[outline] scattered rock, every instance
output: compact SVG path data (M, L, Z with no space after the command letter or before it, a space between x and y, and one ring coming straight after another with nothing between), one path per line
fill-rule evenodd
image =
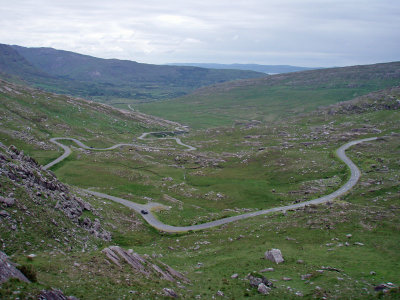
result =
M374 287L374 290L377 291L381 291L386 292L392 289L396 288L396 287L393 283L389 282L387 283L383 283Z
M364 246L364 244L360 242L355 242L354 245L363 246Z
M224 297L224 293L222 291L218 290L216 294L217 296Z
M281 251L278 249L272 249L265 252L265 259L267 259L271 261L276 263L277 264L284 262L284 260Z
M237 279L239 275L236 273L232 275L231 278L233 279Z
M322 270L333 271L338 272L342 272L342 270L340 270L340 269L328 266L322 266L321 268Z
M347 234L346 236L347 238L351 238L352 236L352 234Z
M22 272L17 269L13 263L9 260L7 255L4 253L0 251L0 284L1 284L11 278L17 278L22 281L26 282L30 282Z
M295 262L298 264L304 264L304 260L300 259Z

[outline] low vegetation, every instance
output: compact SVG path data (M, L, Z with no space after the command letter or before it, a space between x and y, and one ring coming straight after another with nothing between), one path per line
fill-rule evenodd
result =
M130 146L111 151L82 150L74 146L72 156L51 169L73 196L89 204L92 210L82 210L81 223L75 223L52 205L53 197L41 200L49 205L36 205L24 188L8 178L2 178L1 195L15 198L29 208L33 216L39 214L63 223L59 227L43 222L25 224L26 220L32 220L20 206L10 207L2 203L0 207L16 221L18 232L12 229L8 219L1 216L1 249L38 279L29 285L12 279L1 285L0 296L5 299L36 297L40 290L54 288L82 299L153 299L171 296L171 290L182 299L243 298L265 298L251 283L250 277L265 278L272 286L268 296L272 299L322 298L331 299L371 299L375 298L396 299L399 295L398 282L400 231L399 214L400 88L394 87L364 95L348 102L338 103L337 90L307 90L317 103L309 104L310 112L294 113L288 118L273 121L243 117L243 121L231 123L237 117L227 113L229 126L215 128L211 116L198 126L212 126L180 135L182 141L196 147L197 151L187 151L172 140L135 140L142 132L173 129L175 124L134 112L123 111L86 101L25 88L1 81L1 138L5 153L12 143L43 165L58 156L61 152L48 142L49 137L64 136L75 137L94 147L108 146L120 142L134 142L142 147ZM116 203L88 195L80 188L88 188L141 203L158 202L169 208L155 212L160 220L170 225L186 225L205 222L250 211L308 200L329 193L342 185L348 177L348 169L333 155L336 149L347 141L379 135L378 140L354 146L346 152L361 170L362 176L355 188L332 203L247 219L206 230L179 234L166 234L149 227L140 216ZM133 252L163 268L165 264L182 273L190 282L165 280L157 276L146 276L125 264L120 267L109 263L101 250L112 245ZM111 240L98 238L83 225L85 219L93 224L97 218L103 229L110 233ZM280 248L285 261L278 265L264 258L264 252L272 248ZM86 237L75 241L67 233L73 229ZM193 115L186 117L195 123L197 112L193 109ZM333 95L329 100L318 98L325 93ZM314 111L317 105L334 104ZM31 252L36 255L32 260L26 258ZM286 115L280 105L281 116ZM345 92L350 99L350 88ZM390 84L383 80L379 84Z

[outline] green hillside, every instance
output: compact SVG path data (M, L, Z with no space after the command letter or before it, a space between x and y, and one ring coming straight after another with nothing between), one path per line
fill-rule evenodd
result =
M267 296L271 299L358 299L399 298L398 275L400 256L398 177L400 170L398 155L400 148L400 88L395 87L372 93L301 115L295 113L267 124L255 122L237 124L233 127L223 127L192 131L179 136L185 143L195 146L197 150L188 152L171 140L136 140L142 132L172 129L175 124L134 112L123 111L90 101L45 92L0 80L1 154L1 197L15 197L15 206L1 205L1 232L0 247L18 263L37 275L37 283L26 284L11 280L1 285L0 299L37 298L38 291L52 287L82 299L165 299L165 288L173 289L182 299L211 299L218 294L233 299L265 299L250 282L248 275L267 278L273 287ZM349 193L326 205L314 205L296 210L256 217L205 230L178 235L160 232L149 226L140 215L116 203L88 195L80 189L86 188L125 198L138 203L157 202L165 207L153 210L160 221L173 225L197 224L247 212L310 200L338 189L348 178L348 168L333 155L337 148L348 141L379 135L378 140L360 144L349 149L347 154L361 170L361 180ZM50 193L36 187L47 174L36 165L31 174L24 171L31 155L42 165L61 155L61 150L49 142L50 137L75 137L94 147L102 147L121 142L134 142L147 147L128 146L110 151L82 150L73 145L71 156L51 170L72 193ZM183 273L191 283L166 281L156 276L146 276L124 264L119 267L107 261L102 249L112 245L134 250L147 260L160 261ZM82 211L76 225L54 208L62 196L66 204L72 196L81 198L94 209ZM111 241L99 240L82 227L89 220L97 225L96 219L111 233ZM263 258L265 250L280 248L285 261L279 265ZM374 289L390 282L395 286L387 294ZM281 92L295 83L280 81ZM310 104L317 106L325 101L315 96ZM15 145L26 154L18 154L11 145ZM26 259L29 252L38 255L32 260ZM27 175L34 184L30 187ZM6 176L14 171L15 177ZM372 79L364 78L371 85ZM204 90L199 92L205 98Z
M189 67L168 66L145 64L132 61L112 59L102 59L76 53L48 48L27 48L19 46L12 46L26 61L37 70L55 79L45 85L41 78L27 77L24 72L13 71L29 82L53 92L59 92L88 97L99 101L112 103L117 98L119 103L121 98L127 99L155 100L180 96L188 93L199 87L232 80L261 77L265 74L252 71L234 70L220 70ZM5 49L11 46L3 45L1 49ZM0 56L5 55L0 50ZM129 100L123 101L129 104ZM5 68L5 72L10 71Z
M363 95L373 91L400 84L400 62L387 63L371 65L315 70L294 73L274 75L263 78L229 82L209 87L202 88L189 95L180 98L154 103L139 103L134 107L141 111L184 123L196 128L223 126L231 126L236 123L244 123L253 120L268 122L313 110L318 107L352 99L357 96Z

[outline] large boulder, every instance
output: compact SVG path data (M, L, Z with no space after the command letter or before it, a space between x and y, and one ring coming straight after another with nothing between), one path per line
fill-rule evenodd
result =
M0 251L0 284L1 284L11 278L16 278L22 281L26 282L30 282L26 276L20 271L16 268L14 264L9 260L7 255L4 253Z
M284 260L281 251L278 249L272 249L265 252L265 259L267 259L271 261L276 263L277 264L284 262Z

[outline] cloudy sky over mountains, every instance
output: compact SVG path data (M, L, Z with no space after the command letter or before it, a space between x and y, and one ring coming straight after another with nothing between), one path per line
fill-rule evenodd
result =
M100 57L126 59L150 63L189 62L285 64L304 66L339 66L394 61L400 60L400 7L399 0L200 0L140 0L84 0L70 0L66 1L52 0L20 0L16 1L0 0L0 43L37 47L41 46L67 50Z

